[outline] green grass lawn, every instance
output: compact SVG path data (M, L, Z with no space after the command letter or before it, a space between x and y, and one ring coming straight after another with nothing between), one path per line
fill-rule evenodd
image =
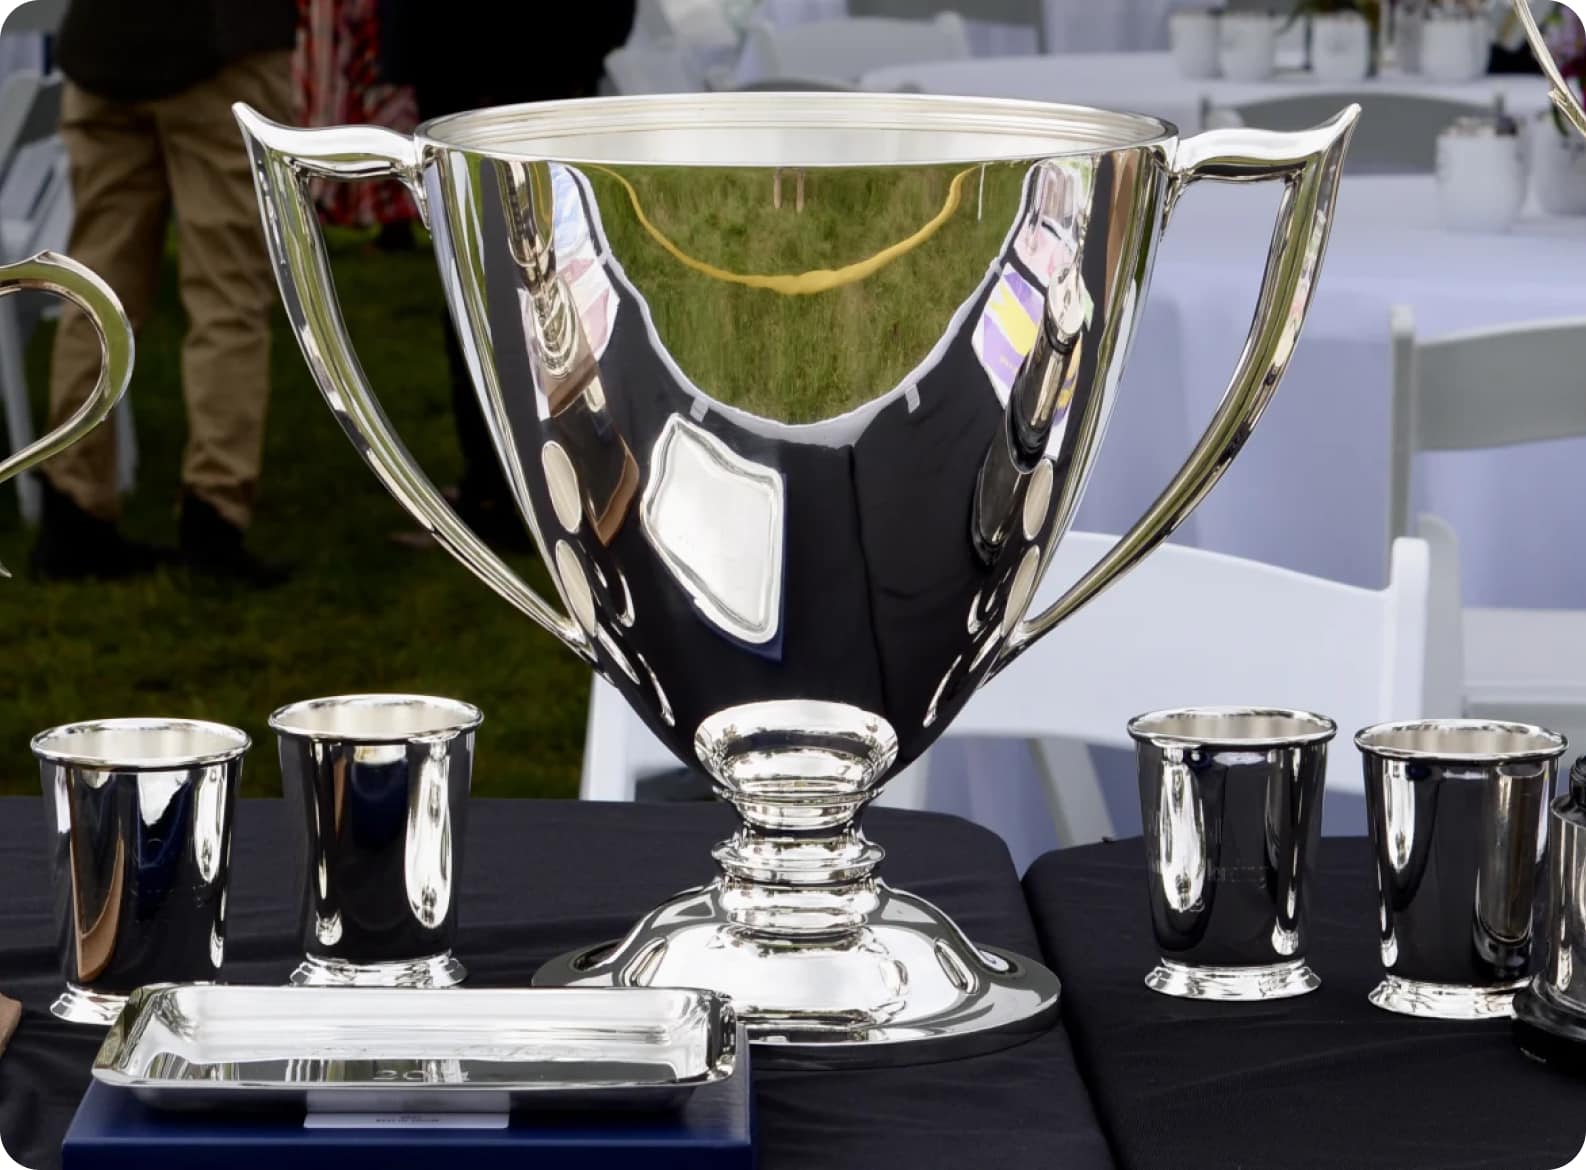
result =
M665 251L640 223L611 172L591 167L586 172L601 200L603 224L629 278L649 303L659 335L680 367L715 399L781 422L808 423L837 416L864 404L905 378L941 338L954 314L974 292L1018 212L1027 166L993 165L985 168L983 189L973 168L964 178L959 205L934 233L866 277L816 295L785 295L721 280L687 267ZM784 207L772 209L771 173L761 169L696 170L658 167L623 169L652 225L693 259L739 275L788 275L846 268L912 238L943 212L958 166L820 170L807 175L807 207L794 211L795 176L783 175Z
M31 536L21 525L12 487L0 488L0 559L18 575L0 586L0 793L37 793L37 772L27 744L35 731L67 720L128 715L196 716L242 726L255 740L243 781L245 795L274 795L280 790L275 744L264 720L274 707L297 699L353 691L416 691L464 698L484 709L473 788L478 794L565 797L575 794L590 673L575 657L497 598L437 546L421 552L391 541L392 533L415 527L357 456L324 404L278 312L265 469L252 543L262 554L296 563L294 581L271 593L198 586L177 573L123 584L44 585L25 572ZM362 236L339 235L332 242L343 307L365 367L403 437L438 485L454 481L459 465L441 335L439 282L431 254L369 255ZM137 492L128 501L126 531L144 539L173 543L180 457L185 431L178 370L182 330L174 263L168 263L157 311L140 335L133 398L141 456ZM28 359L38 421L44 414L51 328L46 324L33 337ZM538 563L515 562L542 591L550 589Z

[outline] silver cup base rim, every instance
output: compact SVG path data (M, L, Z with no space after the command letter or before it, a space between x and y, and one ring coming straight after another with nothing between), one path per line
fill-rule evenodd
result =
M1483 986L1435 983L1407 979L1389 974L1367 996L1372 1004L1387 1011L1421 1018L1465 1021L1513 1018L1515 994L1530 983L1529 977L1506 983Z
M117 1021L127 1001L127 995L93 991L68 982L65 990L51 1003L50 1012L55 1017L74 1024L98 1027L109 1027Z
M1156 992L1178 998L1226 1002L1258 1002L1300 996L1320 988L1320 980L1303 958L1272 965L1243 967L1223 966L1195 966L1162 958L1145 979L1146 986Z
M650 911L625 938L566 952L536 970L534 986L678 986L708 988L732 997L753 1045L756 1068L840 1069L875 1068L961 1059L1010 1048L1052 1028L1059 1016L1060 983L1048 967L1013 952L971 943L942 911L923 899L877 881L881 902L861 930L816 944L757 945L743 938L721 910L718 883L682 893ZM863 995L890 997L883 1011L873 1014L858 1006ZM917 956L907 981L893 983L899 966Z
M443 989L460 985L467 977L466 967L447 950L440 954L411 960L366 964L353 963L343 960L307 956L291 975L289 982L292 986L313 987L399 988Z

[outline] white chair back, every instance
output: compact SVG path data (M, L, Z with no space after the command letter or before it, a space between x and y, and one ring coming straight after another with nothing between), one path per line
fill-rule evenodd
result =
M1436 141L1440 132L1460 117L1492 112L1494 106L1415 94L1366 90L1313 92L1234 105L1217 105L1206 99L1202 104L1202 127L1208 129L1246 126L1288 131L1304 129L1326 120L1350 103L1359 103L1363 112L1344 164L1347 174L1430 174L1436 170Z
M1294 707L1317 711L1339 722L1338 746L1329 755L1328 787L1361 792L1363 774L1350 738L1357 729L1385 719L1457 714L1447 684L1427 677L1427 646L1447 631L1431 629L1427 544L1406 538L1393 546L1391 583L1382 591L1357 588L1226 555L1169 544L1160 548L1102 595L1015 661L966 705L945 734L1029 739L1058 738L1127 748L1127 719L1150 709L1184 705L1232 704ZM580 792L584 799L630 800L641 776L679 767L612 687L595 679ZM1054 598L1114 544L1115 537L1075 532L1063 538L1033 609ZM1064 811L1064 804L1097 807L1094 776L1045 775L1054 814L1079 840L1094 835L1095 818ZM918 807L929 756L889 784L882 803Z
M1412 472L1415 454L1424 451L1473 451L1557 439L1586 437L1586 319L1546 322L1466 332L1430 340L1417 340L1413 311L1401 305L1392 313L1393 393L1388 536L1392 539L1412 531L1432 543L1434 592L1461 604L1461 574L1456 537L1449 525L1433 515L1412 516ZM1472 607L1463 610L1457 642L1444 654L1460 683L1462 707L1468 714L1540 723L1566 735L1575 748L1586 746L1586 603L1574 610L1534 610Z
M1410 534L1411 463L1416 452L1478 450L1561 438L1586 437L1586 318L1478 330L1418 341L1413 311L1403 306L1394 309L1391 322L1394 359L1393 454L1390 536Z
M752 64L754 74L740 79L751 82L755 76L823 78L856 85L864 73L881 67L929 61L967 59L972 53L964 21L954 13L945 13L928 22L874 18L853 18L784 26L758 21L750 26L744 59Z
M1330 754L1328 787L1361 792L1363 775L1348 738L1373 721L1425 716L1430 690L1426 667L1429 614L1429 553L1424 541L1404 539L1393 545L1390 582L1384 590L1363 589L1232 556L1171 544L1160 547L1111 588L1025 653L973 697L950 727L952 734L1067 738L1101 746L1130 747L1127 720L1147 710L1188 705L1259 705L1313 710L1338 721L1340 749ZM1072 532L1062 540L1033 608L1054 599L1113 546L1115 537Z

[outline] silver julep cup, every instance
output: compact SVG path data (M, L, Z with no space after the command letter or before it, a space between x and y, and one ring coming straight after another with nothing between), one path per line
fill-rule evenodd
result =
M1306 961L1308 939L1306 894L1322 821L1327 745L1337 732L1332 720L1305 712L1259 708L1195 708L1143 714L1130 722L1128 730L1136 742L1152 923L1161 958L1145 982L1154 991L1190 999L1245 1001L1291 997L1315 990L1320 982Z
M174 719L116 719L63 725L33 737L52 835L56 922L66 989L51 1005L52 1014L75 1023L107 1025L115 1021L130 991L153 982L214 982L224 961L226 894L235 799L249 738L241 730L213 723Z
M372 987L447 987L461 983L467 972L452 955L457 925L458 885L479 709L455 700L409 695L351 695L305 701L278 709L268 720L278 737L284 794L303 828L308 847L302 914L303 961L292 976L293 984Z
M1384 979L1370 994L1371 1003L1388 1010L1428 1018L1468 1020L1511 1016L1513 996L1532 973L1533 900L1546 859L1548 832L1546 815L1565 741L1560 735L1529 725L1477 720L1429 720L1367 727L1355 736L1363 755L1367 806L1379 891L1379 921Z
M1579 1074L1586 1071L1586 890L1581 879L1586 870L1586 756L1581 757L1571 769L1567 791L1552 802L1549 814L1550 847L1548 896L1542 924L1541 953L1533 981L1514 996L1515 1030L1520 1046L1527 1054Z

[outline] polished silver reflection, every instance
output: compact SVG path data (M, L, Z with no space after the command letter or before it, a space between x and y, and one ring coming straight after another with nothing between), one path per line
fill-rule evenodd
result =
M384 485L490 587L607 676L680 759L705 763L745 824L717 853L723 876L646 916L623 941L570 954L539 973L542 981L730 989L767 1051L807 1061L923 1060L933 1040L954 1051L1008 1043L1056 1018L1057 981L1037 964L969 943L938 910L883 885L857 818L888 778L924 752L985 680L1148 553L1186 517L1244 445L1290 359L1318 277L1355 108L1311 132L1219 131L1186 140L1154 118L1071 107L927 96L804 93L670 96L544 103L443 117L411 138L370 127L290 130L239 107L283 299L308 363L333 412ZM1116 548L1048 610L1025 613L1079 502L1111 411L1162 230L1186 187L1204 180L1276 181L1282 193L1251 334L1224 399L1185 465ZM442 282L504 471L562 602L547 603L464 527L406 452L363 376L339 315L307 182L390 177L407 183L431 227ZM799 172L803 203L779 207L776 189L786 170Z
M1315 990L1320 982L1308 965L1307 895L1321 826L1328 744L1337 732L1331 719L1303 712L1255 708L1194 708L1146 714L1131 720L1128 729L1136 744L1152 926L1162 959L1145 980L1151 989L1182 998L1245 1001L1290 997Z
M47 251L14 263L0 265L0 297L24 291L46 292L68 300L86 315L98 334L101 346L101 370L94 387L79 409L59 427L31 443L21 445L15 432L11 437L18 449L0 460L0 485L43 463L85 436L107 417L129 384L134 362L134 333L123 307L109 286L89 269L66 256ZM10 575L0 564L0 577Z
M1474 720L1428 720L1375 726L1358 732L1355 740L1363 755L1367 806L1378 883L1381 956L1386 978L1369 994L1372 1003L1387 1010L1429 1018L1469 1020L1510 1016L1514 993L1531 975L1533 901L1547 850L1547 810L1565 743L1561 736L1527 725Z
M1524 30L1533 53L1550 84L1550 97L1562 116L1582 135L1586 137L1586 110L1571 83L1563 75L1548 46L1533 9L1532 0L1512 0L1513 6ZM1586 20L1581 10L1580 0L1562 0L1578 19Z
M458 885L476 730L483 718L476 707L452 700L408 695L352 695L307 701L278 709L269 720L278 737L284 792L302 827L308 844L301 923L305 960L291 977L294 984L370 987L448 987L463 981L465 969L451 954L457 927Z
M1580 758L1571 769L1567 791L1552 802L1550 810L1550 877L1537 974L1515 997L1516 1030L1522 1048L1531 1055L1575 1069L1586 1069L1586 757Z
M167 719L118 719L63 725L33 737L53 843L55 922L66 989L50 1006L54 1015L76 1023L107 1025L117 1017L128 993L145 984L176 981L204 982L216 979L224 961L226 899L234 805L249 737L235 728L199 721Z
M607 989L438 990L156 986L138 990L102 1046L93 1068L95 1079L124 1088L156 1108L205 1110L255 1106L304 1107L318 1112L453 1113L579 1108L667 1108L682 1104L695 1089L729 1078L740 1066L740 1028L731 1004L723 996L691 990Z

